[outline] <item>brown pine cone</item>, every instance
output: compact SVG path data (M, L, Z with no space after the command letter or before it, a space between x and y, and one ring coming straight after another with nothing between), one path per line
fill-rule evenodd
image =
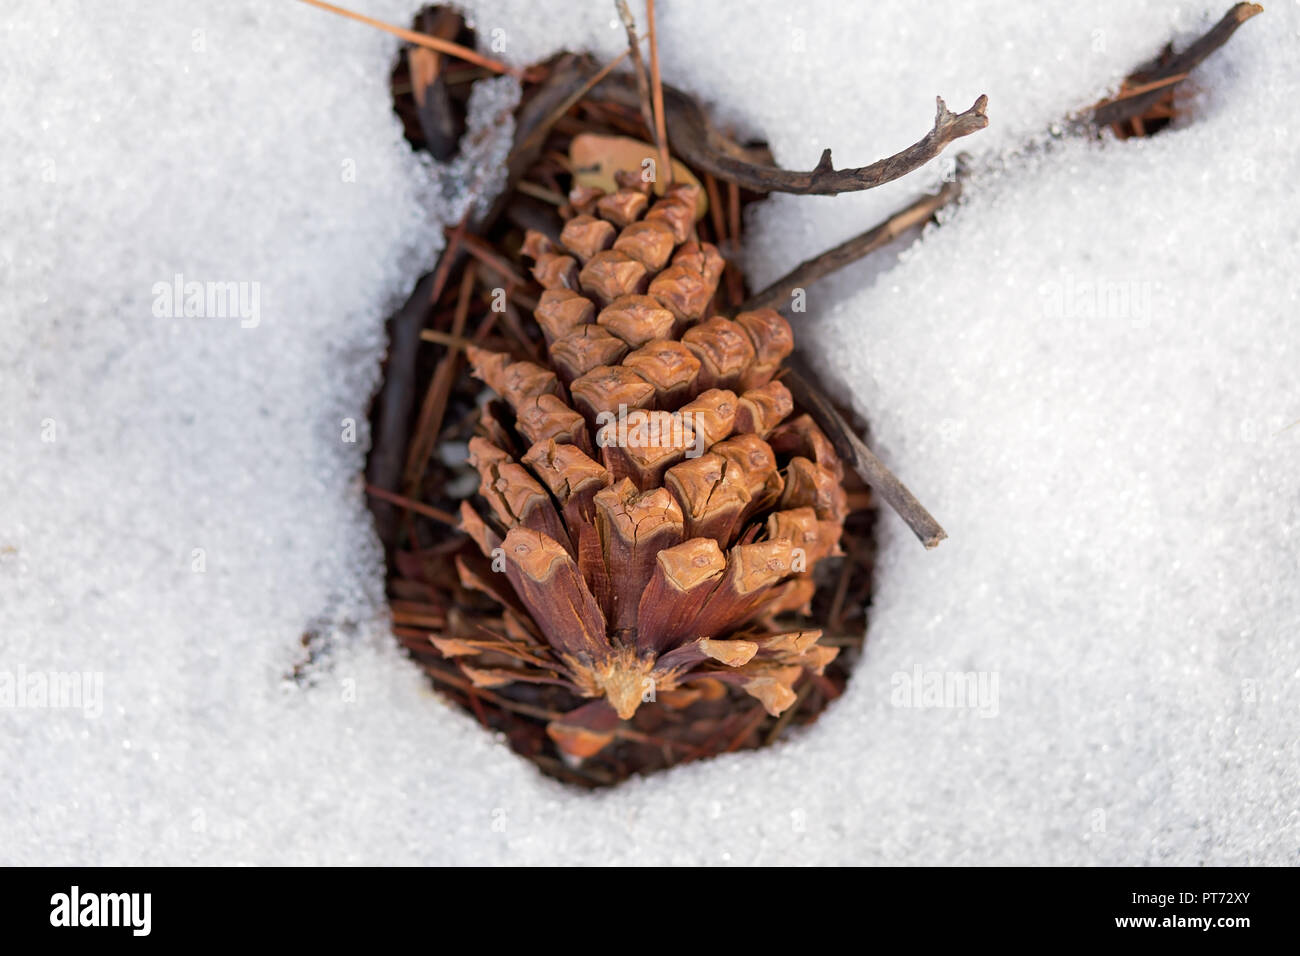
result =
M793 400L777 376L794 343L788 321L771 309L742 313L733 320L709 313L725 263L715 247L695 237L696 186L674 185L658 200L630 182L613 194L574 191L573 212L556 243L530 231L523 246L543 291L534 315L548 345L547 367L476 348L468 352L476 374L514 410L514 422L494 425L470 444L488 514L462 505L462 526L483 552L483 564L457 560L462 585L487 594L503 608L498 629L476 624L473 636L435 636L438 651L457 660L476 687L493 688L520 683L558 685L589 701L549 724L548 733L564 752L576 758L596 754L641 707L682 707L735 686L753 696L774 716L795 703L794 685L806 669L820 674L837 649L818 645L819 630L784 632L772 623L776 615L808 604L816 562L837 552L847 508L840 463L826 437L806 415L792 418Z

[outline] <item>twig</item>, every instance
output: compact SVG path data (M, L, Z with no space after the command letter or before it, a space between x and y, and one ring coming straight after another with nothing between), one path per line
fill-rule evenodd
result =
M404 496L383 489L367 483L365 489L367 494L398 506L409 511L417 513L453 528L458 528L460 523L458 517L450 513Z
M384 384L375 399L372 434L372 450L367 463L367 479L373 486L391 491L399 485L405 467L406 453L410 440L409 424L415 401L416 377L416 360L422 327L443 292L454 265L464 253L460 247L466 232L467 222L463 220L449 236L436 268L421 279L405 304L388 322L390 344ZM383 505L372 505L378 535L386 548L394 548L398 535L398 514L393 508Z
M482 727L486 729L490 728L481 700L481 692L476 688L470 687L466 691L473 712Z
M854 633L831 635L824 635L818 640L818 644L825 646L857 648L861 646L864 640L865 633L852 632Z
M709 206L709 211L715 235L715 242L720 244L729 238L725 220L725 211L722 205L721 194L715 177L706 172L703 177Z
M826 432L839 453L848 459L861 478L877 492L900 516L927 549L936 547L948 534L902 483L865 444L822 393L792 367L782 379L797 402L810 412Z
M672 184L673 174L669 153L669 144L666 128L664 97L664 89L660 72L656 27L655 4L654 0L645 0L648 32L650 48L650 78L655 126L654 131L659 154L659 169L657 176L666 177L665 184Z
M542 344L528 338L519 310L508 295L505 305L503 326L508 335L514 340L528 358L535 362L544 362L545 358L542 349ZM535 309L537 304L534 300L531 305L526 307L530 315Z
M946 183L937 193L923 196L871 229L802 263L789 273L743 302L737 312L768 307L780 309L789 306L794 289L803 288L883 247L910 229L923 224L939 209L959 198L963 174L960 169L957 179Z
M558 719L563 716L558 712L505 698L481 688L474 688L473 684L468 680L426 661L425 670L436 680L442 682L468 693L471 688L484 699L501 708L540 720L548 721Z
M725 284L727 311L734 309L744 299L743 280L739 268L740 236L729 232L727 225L727 214L716 178L707 172L702 177L705 186L710 217L714 233L714 241L724 256L726 263L723 275Z
M446 346L455 346L463 349L477 343L472 339L453 335L433 329L423 329L420 334L422 340Z
M856 555L850 553L848 557L842 564L830 607L827 613L827 620L829 627L833 630L838 631L842 629L842 619L848 588L855 566Z
M576 89L553 110L551 114L545 117L533 133L519 148L523 150L539 149L553 125L589 93L591 89L608 76L629 54L626 50L613 59Z
M470 83L491 76L494 72L477 66L471 65L467 66L460 66L454 69L448 68L445 72L445 76L448 86L456 86ZM530 78L529 71L525 71L525 79Z
M1178 83L1187 78L1189 74L1185 72L1173 76L1131 87L1125 87L1121 93L1116 97L1116 101L1143 94L1152 90L1161 89Z
M451 346L440 360L428 387L412 439L404 474L403 485L408 495L416 494L428 460L441 430L441 425L462 353L457 347ZM476 277L476 263L470 262L463 271L451 333L458 338L463 336Z
M825 150L817 167L807 172L792 171L753 161L744 149L717 131L696 99L666 84L661 88L672 148L688 166L755 192L781 192L826 195L870 189L902 177L934 158L952 141L987 127L987 96L981 95L969 109L957 115L948 110L942 99L938 97L934 127L922 139L901 152L861 168L834 170L829 149ZM614 76L602 86L602 95L631 106L636 93L625 77Z
M1172 56L1167 62L1137 73L1132 78L1148 84L1186 74L1228 41L1242 23L1264 11L1259 4L1242 2L1235 5L1206 33L1190 45L1183 53ZM1093 108L1092 119L1097 126L1108 126L1146 113L1164 94L1167 85L1153 86L1139 95L1128 95L1099 103Z
M451 55L463 60L499 73L521 76L522 72L494 59L486 57L467 47L441 38L401 28L387 23L320 0L300 0L309 5L360 22L387 32L408 42Z
M640 41L636 35L635 22L625 0L616 0L615 5L627 35L629 49L633 63L634 74L636 78L641 114L648 134L655 129L654 112L651 104L650 87L646 71L646 66L640 50Z
M726 271L728 303L734 307L745 298L745 284L743 275L739 267L739 261L742 257L743 244L740 196L740 188L734 183L727 183L728 206L727 211L729 250L734 265Z
M538 752L529 757L542 771L563 781L592 790L602 786L612 786L621 780L613 774L589 765L570 766L563 761Z
M838 699L842 692L827 676L815 673L810 673L811 678L826 699L828 703Z
M580 98L591 88L592 78L601 74L589 57L568 54L557 61L543 83L519 109L516 116L516 133L507 163L507 183L487 212L471 223L471 232L482 234L510 204L515 187L535 162L551 129L571 106L559 109L560 104Z
M472 257L509 284L523 289L528 286L528 281L507 258L498 252L491 244L479 237L467 235L464 240L464 248Z
M532 183L525 180L522 180L516 184L516 188L519 192L557 207L565 205L568 201L567 197L537 184Z
M729 235L732 239L741 240L741 216L740 193L739 187L734 181L728 184L728 221Z

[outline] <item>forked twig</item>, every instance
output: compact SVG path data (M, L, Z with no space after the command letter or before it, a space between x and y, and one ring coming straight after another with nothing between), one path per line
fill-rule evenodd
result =
M816 168L803 173L753 161L748 152L719 132L693 97L669 85L660 84L669 142L682 161L692 168L711 173L718 178L751 191L827 195L870 189L907 175L938 155L950 142L987 127L987 96L981 95L969 109L957 115L948 110L942 98L936 98L936 116L933 128L919 141L899 153L860 168L834 170L829 149L825 150ZM599 87L602 94L626 106L636 107L637 91L629 77L613 75Z

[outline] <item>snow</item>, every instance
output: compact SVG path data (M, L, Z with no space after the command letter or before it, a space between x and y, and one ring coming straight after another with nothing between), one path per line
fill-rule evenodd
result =
M767 137L785 166L809 167L829 144L838 164L866 163L919 137L940 93L955 110L988 93L991 127L962 142L975 167L964 204L920 241L812 288L801 338L871 419L875 447L946 526L951 539L929 553L887 515L867 652L846 694L816 726L772 750L689 766L593 796L553 784L433 694L387 633L380 557L360 492L367 404L383 345L383 318L431 260L484 160L450 171L414 159L388 106L392 38L302 5L249 0L200 9L140 0L127 17L69 2L13 3L0 34L0 116L7 161L0 196L0 752L0 863L1297 863L1300 840L1300 538L1300 393L1297 389L1297 123L1282 107L1300 96L1300 8L1277 1L1196 72L1194 120L1153 140L1095 143L1051 136L1053 123L1102 95L1171 36L1184 42L1223 13L1224 3L842 4L660 4L664 75L706 97L729 123ZM757 284L872 223L938 180L943 161L897 184L850 198L778 197L752 217L750 255ZM472 4L479 28L521 64L568 44L613 56L623 39L609 3L555 4L544 18L513 0ZM192 281L257 283L260 320L155 316L155 287L178 274ZM78 706L5 705L5 677L86 674ZM306 688L287 683L306 630L323 634L331 652ZM931 706L933 682L970 673L979 706ZM405 24L415 0L355 0L370 15Z

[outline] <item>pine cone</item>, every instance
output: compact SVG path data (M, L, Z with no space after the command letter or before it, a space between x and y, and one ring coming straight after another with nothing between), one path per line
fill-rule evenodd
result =
M698 186L674 185L655 201L640 183L629 177L610 195L577 187L558 244L530 231L523 249L543 290L535 312L549 352L547 366L480 349L468 350L473 370L514 412L488 413L469 448L488 516L462 503L461 522L484 556L456 560L462 585L487 594L502 607L500 625L431 638L443 656L455 658L474 685L488 689L521 683L558 685L590 701L548 724L548 735L574 758L594 755L643 707L682 707L736 687L757 698L773 716L792 706L804 669L820 674L837 649L818 645L820 630L784 631L773 622L778 614L807 606L816 562L837 552L847 510L842 469L830 442L806 414L792 418L793 398L777 376L794 343L788 321L771 309L707 317L725 264L716 247L694 236Z

